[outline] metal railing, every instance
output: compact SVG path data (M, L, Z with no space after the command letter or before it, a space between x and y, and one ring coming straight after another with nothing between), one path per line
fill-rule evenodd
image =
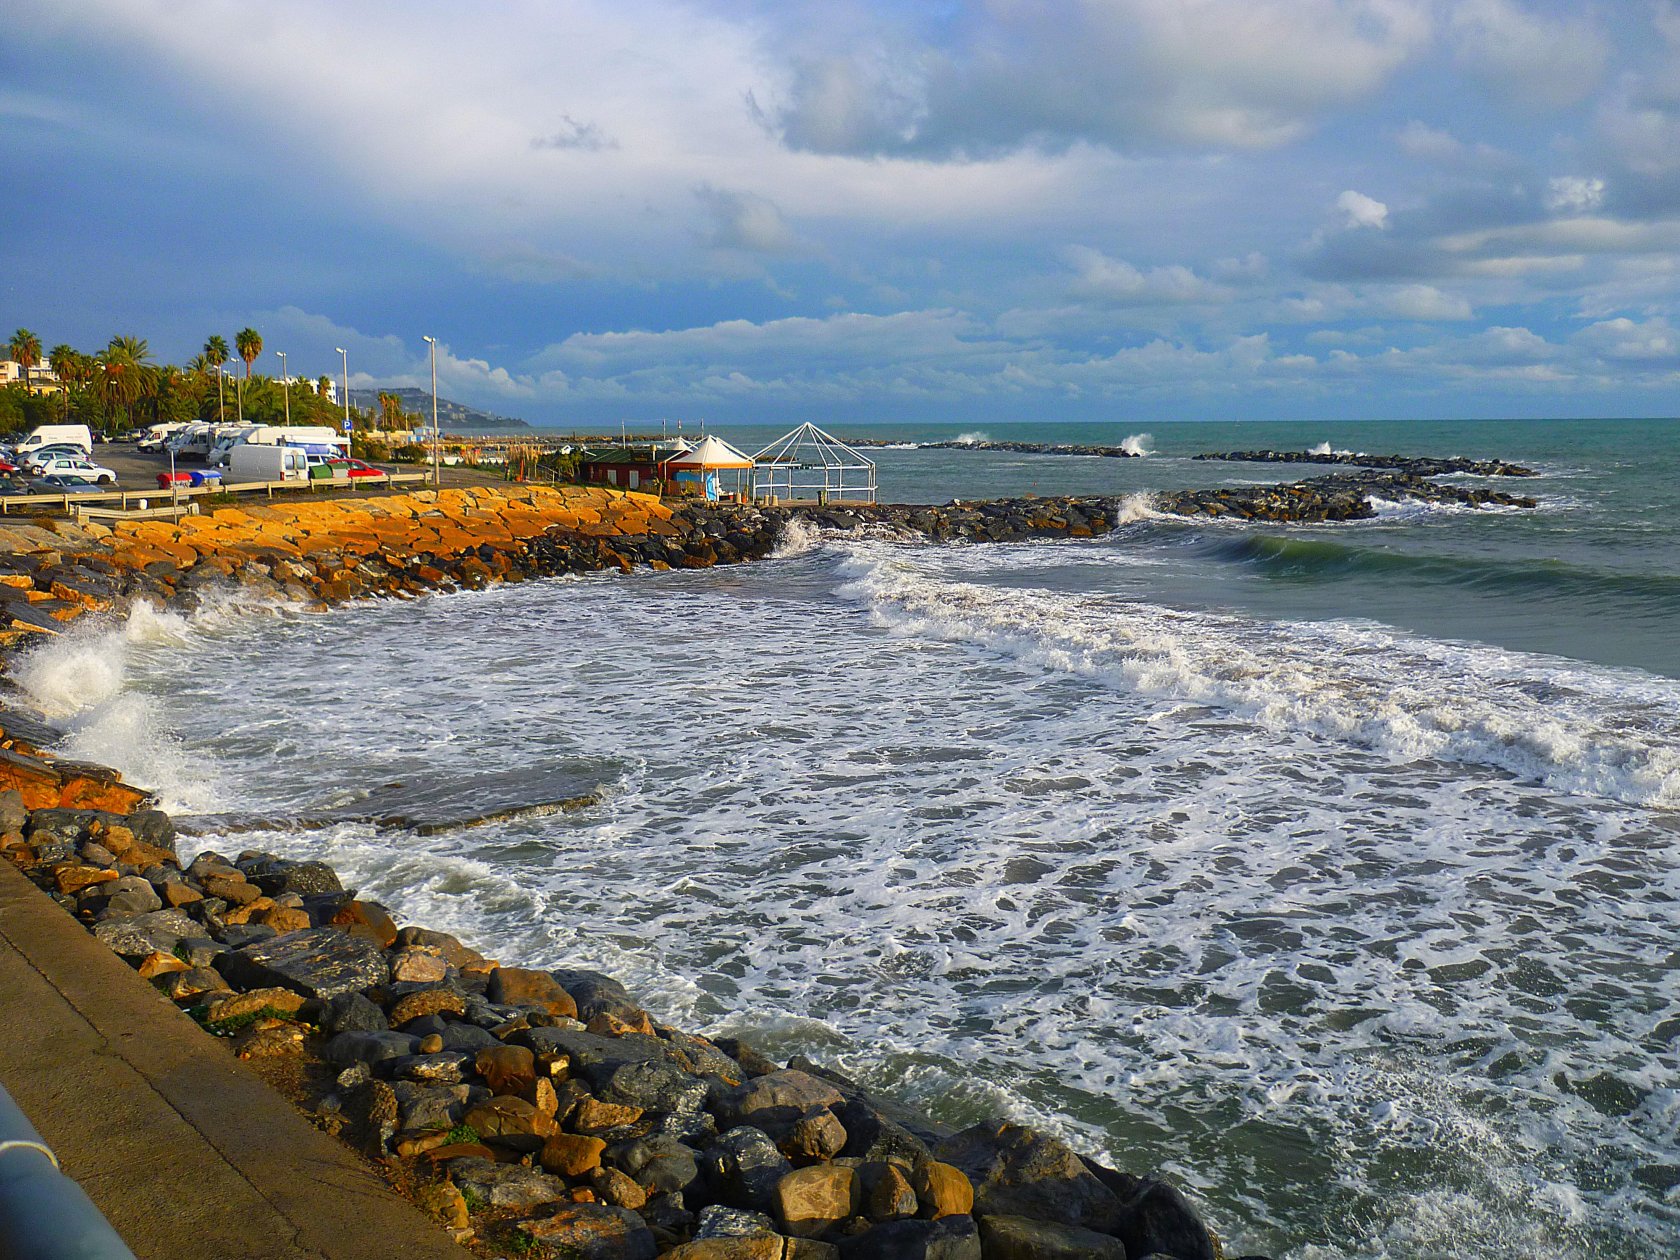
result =
M0 1086L0 1260L136 1260L132 1252L77 1183L61 1172L56 1157L5 1090Z
M17 510L56 508L68 515L77 504L119 504L119 510L127 511L131 501L161 506L160 500L168 500L167 507L201 496L225 493L265 493L271 500L276 492L325 489L373 489L402 484L430 483L430 472L388 474L376 481L372 478L339 480L313 479L306 481L270 481L221 484L140 490L68 492L55 494L0 495L0 517ZM373 482L369 485L358 485L359 481Z

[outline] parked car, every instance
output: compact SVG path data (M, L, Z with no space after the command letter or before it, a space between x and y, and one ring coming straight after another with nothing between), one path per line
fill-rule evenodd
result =
M350 459L333 459L329 461L335 473L345 472L351 479L363 478L386 478L390 474L362 460L352 458Z
M66 444L61 444L37 449L17 456L16 460L26 472L38 472L42 463L55 458L69 458L88 459L88 453L77 446Z
M10 476L22 470L20 465L14 462L7 456L0 456L0 475Z
M84 476L94 483L116 486L117 475L114 470L94 463L83 457L61 456L40 461L36 465L36 471L39 476L64 475Z
M103 491L107 488L106 484L80 473L60 472L49 474L36 478L33 484L35 491L42 493L54 493Z

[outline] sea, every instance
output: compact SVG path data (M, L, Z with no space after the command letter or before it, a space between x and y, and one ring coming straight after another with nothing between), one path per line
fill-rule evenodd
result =
M1401 423L836 425L837 434L902 439L875 451L882 500L921 503L1065 492L1122 496L1119 527L1094 539L965 547L794 528L767 562L701 571L587 576L312 613L223 599L190 616L141 610L123 626L78 628L20 663L15 678L85 756L112 764L200 823L182 848L323 858L403 920L449 931L504 962L596 968L622 979L659 1020L823 1062L954 1127L999 1115L1039 1126L1114 1167L1169 1176L1191 1193L1235 1255L1376 1260L1657 1257L1680 1249L1680 422L1558 420ZM1476 511L1392 502L1367 522L1289 527L1160 517L1151 490L1286 480L1315 470L1192 460L1198 451L1323 449L1504 458L1532 466L1538 509ZM962 436L1133 445L1145 458L1060 457L921 447ZM407 799L407 825L354 820L359 802ZM779 430L716 429L750 451ZM559 809L580 780L599 790L598 804Z

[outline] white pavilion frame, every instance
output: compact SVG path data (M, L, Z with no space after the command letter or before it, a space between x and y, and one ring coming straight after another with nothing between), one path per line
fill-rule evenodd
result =
M875 503L877 490L875 462L808 421L754 454L752 492L755 500L772 497L785 502L813 496L818 503L852 500Z

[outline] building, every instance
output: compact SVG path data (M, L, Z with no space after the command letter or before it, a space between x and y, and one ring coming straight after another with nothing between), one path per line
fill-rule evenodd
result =
M52 394L62 392L65 387L51 369L50 360L44 360L29 369L28 375L30 392L34 394ZM23 383L24 375L23 366L14 359L0 359L0 386Z

